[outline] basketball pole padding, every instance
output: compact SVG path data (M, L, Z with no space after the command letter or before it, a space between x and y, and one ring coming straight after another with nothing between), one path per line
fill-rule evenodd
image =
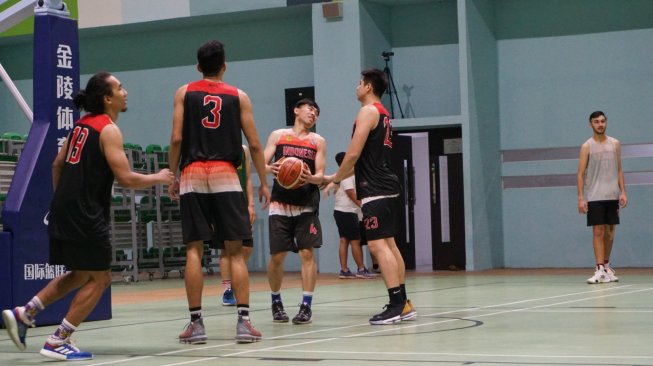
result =
M52 163L74 123L79 117L79 112L73 107L73 95L80 90L79 46L77 21L70 18L68 11L50 9L46 7L35 7L33 70L33 122L13 178L2 213L4 227L0 235L0 257L2 261L0 268L0 303L2 310L25 304L52 279L66 272L65 267L48 264L49 242L47 227L49 206L53 196L52 175ZM47 307L37 318L37 325L59 324L65 315L75 291L59 301ZM95 309L86 320L102 320L111 318L111 290L107 289Z

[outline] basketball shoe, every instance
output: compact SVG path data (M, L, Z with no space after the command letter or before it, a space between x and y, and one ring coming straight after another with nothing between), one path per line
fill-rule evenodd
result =
M68 338L59 343L54 342L49 338L44 345L40 352L41 355L47 358L66 361L77 361L90 360L94 358L93 353L82 351Z
M401 316L405 305L398 305L386 304L384 307L384 311L380 313L375 315L369 319L370 324L375 325L381 325L392 324L401 321Z
M4 310L2 313L3 321L9 336L18 349L22 351L26 349L26 337L27 327L35 327L34 321L29 319L25 313L24 307L17 307L12 310Z
M609 266L605 266L605 271L607 275L610 280L610 282L618 282L619 280L619 279L615 274L615 272L613 268Z
M272 310L273 318L273 322L282 323L288 322L289 318L287 314L284 309L283 305L281 301L273 301L271 306Z
M222 299L222 305L225 306L234 306L236 305L236 301L234 293L232 289L230 288L229 288L224 291Z
M261 332L254 328L251 324L250 319L245 319L241 316L239 316L236 328L236 334L235 339L237 343L250 343L257 342L261 340L262 336Z
M205 329L203 322L203 317L196 320L187 324L183 332L179 334L179 343L198 344L205 344L207 340Z
M587 283L590 284L608 283L612 281L611 280L609 276L606 272L604 268L597 268L593 276L588 279L587 278Z
M312 312L311 308L308 304L304 303L302 303L299 310L298 314L292 319L293 324L307 324L312 322Z
M404 321L413 320L418 317L417 316L417 312L413 306L411 301L408 299L405 304L402 311L401 316L401 320Z

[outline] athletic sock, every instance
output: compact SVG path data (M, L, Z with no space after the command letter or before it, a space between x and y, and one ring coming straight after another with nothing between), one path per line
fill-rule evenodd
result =
M61 344L72 335L72 334L77 328L69 322L64 318L62 322L57 329L53 335L48 338L48 343L55 345Z
M302 304L306 304L310 307L312 304L313 292L303 292L302 303Z
M405 284L400 284L401 295L402 295L404 301L408 300L407 299L407 295L406 291Z
M191 320L191 322L194 322L201 318L202 314L201 313L201 307L196 307L194 308L189 308Z
M390 288L387 290L389 295L390 304L394 306L398 306L403 304L405 303L403 299L403 297L401 293L401 289L398 285L397 287Z
M244 319L248 320L249 318L249 304L237 304L237 310L238 316L243 318Z
M223 290L223 291L227 291L227 290L231 289L232 281L233 280L227 279L226 280L222 280Z
M282 302L281 298L281 294L278 290L278 292L271 292L272 303L273 302Z
M31 321L33 321L36 315L41 311L45 309L45 308L40 299L36 296L34 296L25 306L25 314L27 318Z

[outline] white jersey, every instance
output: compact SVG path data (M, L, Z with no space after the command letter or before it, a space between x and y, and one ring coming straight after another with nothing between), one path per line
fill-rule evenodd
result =
M587 140L589 147L589 154L588 165L585 174L585 192L588 202L592 201L619 200L620 190L618 182L617 139L607 136L606 140L602 142L598 142L591 138Z
M349 197L346 193L346 190L355 189L355 176L352 176L342 180L340 183L340 187L337 191L335 195L335 205L334 210L344 212L356 213L359 214L359 218L362 216L360 212L360 208Z

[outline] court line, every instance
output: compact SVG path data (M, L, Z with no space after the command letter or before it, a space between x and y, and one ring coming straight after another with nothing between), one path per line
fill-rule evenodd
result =
M520 358L531 358L546 359L550 358L557 359L563 359L567 358L580 359L584 358L595 359L604 359L608 358L625 359L653 359L653 356L644 356L622 355L618 356L612 355L607 356L603 355L599 356L595 355L539 355L517 354L494 354L472 353L458 353L436 352L403 352L361 351L336 351L314 350L271 350L271 352L288 353L324 354L348 354L355 355L359 354L364 355L368 354L373 355L389 355L408 356L412 355L423 356L456 356L495 357ZM485 361L476 361L480 363ZM395 360L387 360L390 361L397 361Z
M255 350L247 350L224 355L215 358L236 356L250 353L270 351L277 352L282 348L298 346L315 343L319 343L344 338L351 338L371 335L381 333L395 331L399 329L403 330L413 328L417 328L432 325L464 320L466 319L447 319L431 322L405 326L398 328L388 328L362 333L329 338L285 345ZM624 295L653 290L653 288L640 289L622 292L566 301L550 304L545 304L519 309L513 309L475 316L475 318L494 316L510 313L560 305L596 299ZM593 358L614 358L618 359L622 356L607 355L602 356L590 356ZM638 357L632 356L641 359L653 359L653 356L648 356ZM428 314L425 317L437 316L442 314ZM405 355L415 354L420 356L420 353L405 353ZM536 358L546 358L549 356L541 355ZM515 357L531 357L528 355L520 355ZM166 366L175 366L179 364L167 364ZM467 310L459 310L453 312L461 312ZM556 358L561 357L568 357L566 356L556 356ZM551 298L556 298L560 296L554 296ZM346 353L357 353L350 351ZM579 359L583 356L577 356ZM588 293L596 292L595 290ZM471 308L474 309L482 309L480 308ZM489 307L497 307L495 305Z
M492 305L454 310L424 315L420 317L431 317L455 313L475 311L526 303L594 293L599 292L618 290L634 286L634 284L626 285L580 292L522 300ZM236 356L255 352L272 351L282 348L322 342L345 338L374 334L396 330L392 328L379 329L380 330L339 337L333 337L292 344L259 349L247 350L224 355L217 357L206 358L202 360L214 360L219 358ZM98 366L116 364L169 355L208 349L220 348L237 344L231 341L230 343L185 349L181 349L152 355L124 359L91 364L87 366ZM601 296L572 300L565 302L542 305L519 309L514 309L488 314L482 314L476 317L490 316L513 312L528 310L568 303L583 301L599 298L652 290L653 288L636 290ZM364 323L311 331L295 333L263 339L271 340L288 338L311 334L334 331L364 326L369 327L369 323ZM455 321L459 321L459 319L448 319L427 323L400 327L403 329L429 325L440 324ZM165 364L164 366L174 366L181 365L186 363ZM199 362L199 360L188 361L191 362Z

